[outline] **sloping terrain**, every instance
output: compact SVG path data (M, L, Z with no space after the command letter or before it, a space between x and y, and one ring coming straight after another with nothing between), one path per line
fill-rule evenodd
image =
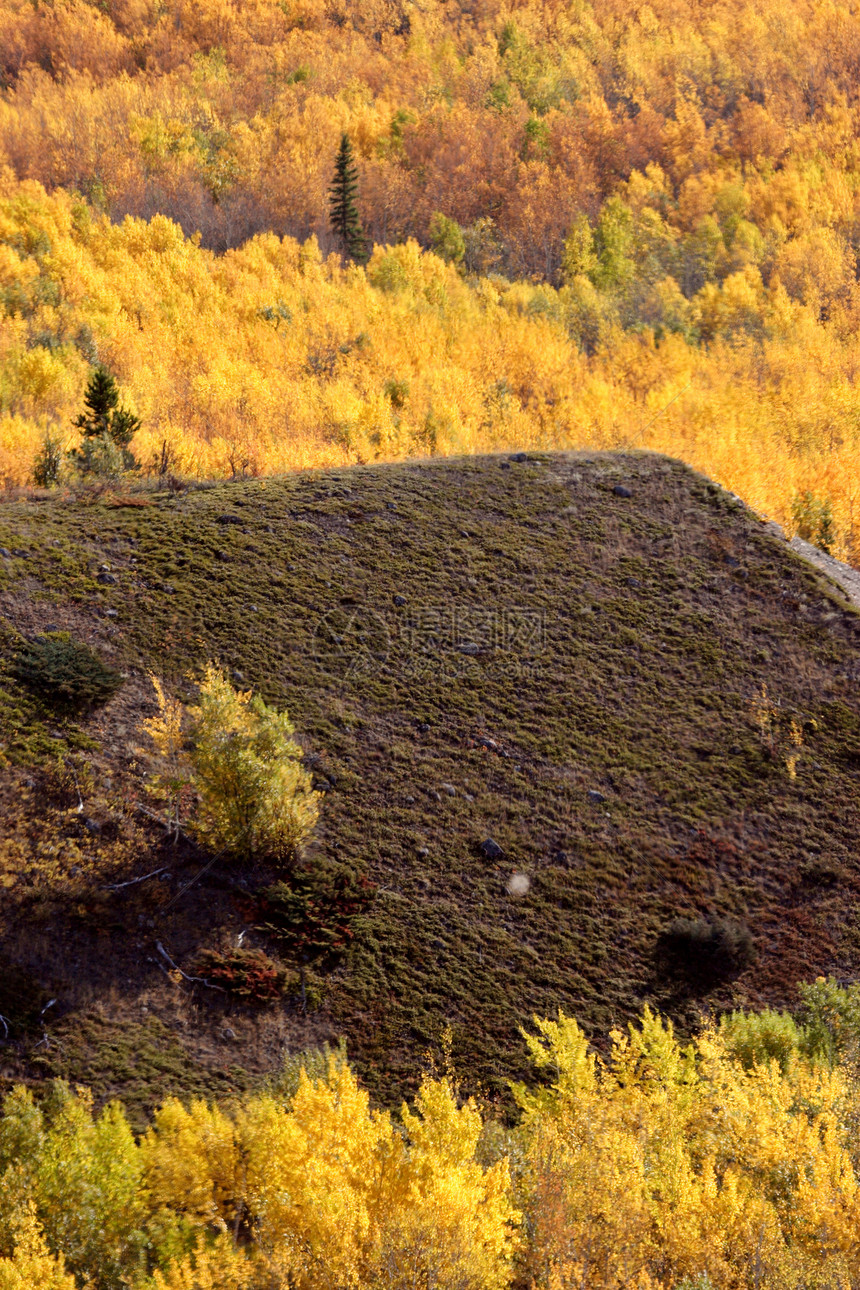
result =
M283 1053L341 1035L373 1094L386 1102L406 1093L450 1026L451 1057L471 1087L498 1097L526 1065L518 1027L561 1007L600 1034L652 1002L689 1026L705 1007L790 1003L797 980L858 973L858 618L837 589L728 494L675 461L650 455L521 455L367 467L124 497L106 493L4 503L0 516L0 600L5 658L0 716L6 748L0 871L5 992L37 1000L2 1050L4 1079L65 1075L144 1108L173 1091L234 1089L279 1066ZM248 893L268 875L208 861L187 838L174 848L148 813L159 806L145 788L150 752L140 721L155 710L149 669L183 695L210 658L292 715L325 798L312 857L363 870L378 890L348 956L329 973L312 974L307 1016L295 990L279 1008L254 1013L167 972L159 945L183 968L201 946L266 945L248 921ZM11 674L20 638L60 628L99 647L128 680L108 706L78 726L38 707ZM677 916L733 919L754 937L755 962L712 990L667 975L654 952L660 935Z

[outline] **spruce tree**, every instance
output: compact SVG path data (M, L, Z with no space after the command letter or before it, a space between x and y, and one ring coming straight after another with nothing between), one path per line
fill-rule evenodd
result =
M83 441L80 447L71 451L69 456L83 474L113 476L134 468L137 464L128 446L141 425L140 419L127 409L119 406L119 392L114 376L103 366L98 364L89 380L84 397L85 410L74 422L74 426L82 432Z
M367 245L355 199L358 191L357 172L353 158L352 148L348 135L343 133L336 160L334 178L329 190L330 222L333 230L341 240L345 253L358 263L366 263L368 256Z
M125 449L141 425L140 419L126 409L119 406L119 393L115 379L104 366L98 365L88 383L84 398L86 410L74 422L75 427L81 430L85 439L98 438L105 434L109 435L118 448Z

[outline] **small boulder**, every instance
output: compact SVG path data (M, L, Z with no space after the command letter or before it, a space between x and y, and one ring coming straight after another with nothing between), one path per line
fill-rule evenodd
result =
M630 489L623 485L618 484L613 487L613 495L623 498L632 498L632 493Z
M587 791L587 796L590 801L596 804L600 804L606 801L605 795L596 790L592 789Z
M103 585L115 585L118 581L117 576L107 571L103 571L98 573L96 580Z
M504 853L500 845L493 839L488 837L480 846L480 851L485 858L492 861L496 861L502 858Z

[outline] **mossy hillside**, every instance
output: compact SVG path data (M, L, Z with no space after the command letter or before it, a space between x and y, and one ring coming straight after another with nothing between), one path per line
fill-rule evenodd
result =
M259 878L218 865L184 892L202 865L190 846L169 855L152 827L127 805L145 786L146 748L138 726L153 704L145 673L152 668L183 693L209 658L291 713L325 795L314 855L365 870L378 892L347 960L314 985L319 1008L311 1024L289 1000L282 1011L283 1044L345 1034L352 1057L377 1096L397 1099L416 1081L423 1057L451 1026L454 1059L471 1083L494 1093L525 1069L518 1026L562 1007L598 1033L652 1002L689 1024L702 1006L790 1002L796 981L830 971L851 976L860 951L855 919L860 705L855 694L857 619L833 588L727 494L678 463L649 455L539 455L360 467L131 498L60 498L0 508L0 545L26 554L0 561L0 594L10 633L73 627L129 677L123 692L98 716L77 724L42 713L26 740L10 716L28 701L7 676L2 711L11 756L24 764L70 740L97 740L86 794L116 830L83 837L79 818L52 817L87 863L40 889L46 845L32 821L9 861L10 902L54 929L40 956L10 932L13 948L61 990L67 1002L64 1031L108 989L130 1026L139 993L189 989L165 979L154 946L160 940L179 956L238 933L243 915L232 886ZM741 975L704 995L658 974L653 950L663 929L677 917L729 918L750 927L758 957ZM223 1018L198 989L192 1027L208 1028L206 1044L178 1034L206 1072L237 1060L231 1041L218 1056ZM39 811L42 780L6 805L15 830ZM161 862L171 871L161 879L90 900L89 889L144 874ZM804 877L821 860L838 867L838 884L812 884ZM791 719L804 738L794 779L787 768ZM529 876L526 895L508 894L513 872ZM276 1045L262 1045L254 1069L276 1060ZM761 716L762 685L773 715L767 730ZM489 859L480 848L490 836L503 854Z

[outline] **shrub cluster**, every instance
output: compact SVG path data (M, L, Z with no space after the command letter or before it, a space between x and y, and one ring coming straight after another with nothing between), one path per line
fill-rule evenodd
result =
M123 679L119 673L104 663L97 653L84 643L73 639L65 631L43 634L22 647L14 661L14 674L47 703L59 710L81 711L105 704L121 687Z
M265 1005L281 998L288 983L289 973L260 949L244 949L240 947L223 952L213 949L204 949L199 951L194 961L194 973L248 1004Z
M657 948L658 962L668 975L684 979L692 986L707 988L740 974L756 958L752 935L745 925L729 919L677 918L666 927L658 939Z
M88 1093L57 1084L39 1102L22 1086L6 1095L0 1115L0 1290L220 1290L319 1290L323 1285L363 1290L566 1290L847 1290L860 1284L856 1134L860 1094L855 1053L860 1027L860 989L822 980L804 988L802 1025L781 1014L734 1014L683 1043L668 1022L648 1011L596 1053L573 1018L537 1019L525 1042L540 1079L513 1089L520 1116L514 1126L489 1123L448 1077L421 1079L413 1105L394 1114L373 1107L341 1051L293 1056L268 1088L221 1103L166 1101L139 1139L116 1102L95 1113ZM815 1028L834 1041L804 1049Z
M294 728L285 712L278 712L257 696L236 691L217 667L207 666L197 706L191 710L191 761L194 786L200 797L194 828L203 843L213 849L244 860L256 856L284 863L295 859L318 820L320 795L312 789L311 776L302 764L303 750L294 737Z
M340 866L317 865L296 870L285 879L261 891L257 899L257 914L261 921L261 929L277 937L284 947L301 961L330 964L349 947L355 936L355 921L373 899L374 889L367 880Z

